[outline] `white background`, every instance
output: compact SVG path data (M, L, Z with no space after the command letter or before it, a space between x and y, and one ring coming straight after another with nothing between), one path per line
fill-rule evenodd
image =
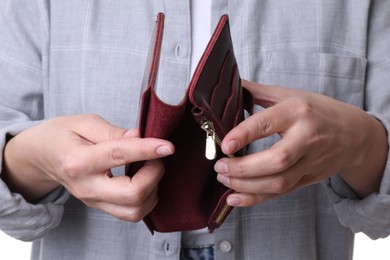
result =
M354 260L390 260L390 238L382 239L373 241L368 238L362 234L357 234L356 239L354 256ZM30 243L23 242L13 239L0 231L0 260L28 260L30 253Z

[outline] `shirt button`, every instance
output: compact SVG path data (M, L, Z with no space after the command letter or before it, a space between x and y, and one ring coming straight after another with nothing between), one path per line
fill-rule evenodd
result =
M226 241L222 241L219 246L220 250L225 253L226 253L230 252L232 248L232 244L228 241L224 240Z

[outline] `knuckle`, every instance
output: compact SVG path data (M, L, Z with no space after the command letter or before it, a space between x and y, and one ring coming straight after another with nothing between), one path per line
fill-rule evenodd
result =
M247 170L243 161L242 163L242 160L237 160L236 163L236 171L240 177L247 177L248 173L247 175Z
M147 198L147 194L145 190L140 188L134 188L130 190L125 194L125 198L131 205L135 206L142 205L146 199Z
M111 125L109 128L108 133L108 140L115 140L123 138L124 134L125 136L126 131L125 129L119 128L115 126Z
M273 151L271 154L270 162L273 164L275 171L280 172L286 169L290 166L292 158L292 156L290 152L284 149L280 149Z
M84 168L83 160L80 157L73 154L69 154L69 155L62 156L60 160L60 164L58 168L60 173L61 174L70 178L73 179L77 178L83 170Z
M243 202L245 203L242 203L246 206L253 206L257 204L258 203L257 196L255 195L251 195L253 196L247 196Z
M279 194L286 192L289 187L290 187L290 183L289 182L286 178L282 177L278 177L272 182L272 186L271 186L274 193Z
M227 184L228 187L238 192L248 192L253 189L252 185L247 185L247 183L239 178L230 178L229 183L230 184Z
M138 208L127 208L127 209L116 212L113 214L112 215L119 219L126 221L133 222L135 223L140 221L143 219L144 215Z
M125 164L126 162L126 157L124 151L119 146L115 146L111 148L110 153L110 159L115 162L119 165Z
M93 120L104 120L100 115L96 114L87 114L89 115L85 115L85 117L90 118Z
M311 116L313 112L313 108L311 104L307 99L303 98L295 98L295 102L294 107L295 105L296 114L300 116L301 117L309 117Z
M248 191L250 188L246 185L245 185L240 181L232 179L231 181L231 185L230 186L235 190L241 192L248 192Z
M94 124L95 122L104 121L104 120L100 115L94 114L86 114L84 115L79 115L79 120L81 120L81 121Z
M137 222L141 221L144 217L144 214L140 209L136 208L137 209L133 209L129 211L128 215L124 216L125 217L130 221L133 222Z
M266 135L269 133L273 133L274 131L274 127L272 121L267 115L264 114L260 117L256 117L256 132L262 134L262 135Z
M246 142L247 142L251 140L252 138L253 132L248 125L244 124L240 124L242 125L239 125L240 130L240 134L242 137L245 143Z

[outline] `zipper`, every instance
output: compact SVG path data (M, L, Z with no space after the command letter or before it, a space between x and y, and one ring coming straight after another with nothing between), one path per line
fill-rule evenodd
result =
M215 219L215 223L219 224L218 225L222 223L226 216L230 211L233 207L229 205L226 202L225 204L218 215Z
M208 120L206 120L201 124L201 128L206 132L206 140L205 153L205 157L209 160L214 160L216 157L217 152L216 148L216 144L221 145L221 141L219 137L215 132L215 129L212 121Z
M215 159L217 154L216 145L220 147L222 143L222 139L216 134L215 128L213 122L210 120L206 120L201 124L201 128L206 132L206 140L205 155L208 160L213 160ZM233 207L228 205L225 201L225 204L215 219L215 223L219 224L218 225L222 223L226 216L230 211ZM232 154L231 154L226 155L230 158L236 157Z
M217 154L216 145L220 147L222 143L222 139L216 134L215 128L213 122L210 120L206 120L201 124L201 128L206 132L206 138L205 157L209 160L213 160L215 159ZM234 158L234 154L228 154L227 157L232 158Z

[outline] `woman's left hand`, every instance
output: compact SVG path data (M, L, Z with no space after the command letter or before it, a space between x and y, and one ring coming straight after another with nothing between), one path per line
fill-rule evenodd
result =
M253 141L275 134L281 135L281 140L274 144L271 148L241 157L220 159L215 166L220 182L236 191L228 197L228 204L235 206L250 206L281 195L286 194L307 185L317 183L338 173L362 196L369 194L378 190L387 157L387 132L381 123L361 109L320 94L279 87L261 85L243 80L243 86L252 93L255 103L266 108L248 118L228 133L222 143L222 151L227 155L235 152Z

